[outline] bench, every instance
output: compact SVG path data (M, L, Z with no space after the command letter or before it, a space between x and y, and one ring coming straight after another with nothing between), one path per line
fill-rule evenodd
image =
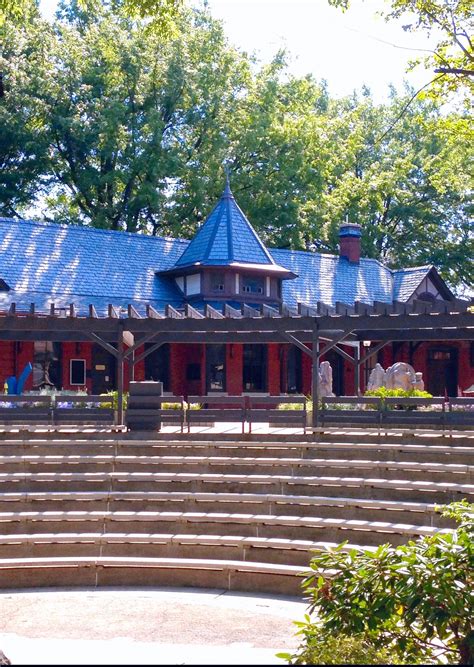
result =
M0 423L7 425L31 425L42 424L51 425L52 421L52 395L19 395L5 394L0 397Z
M201 409L192 409L188 407L186 414L187 425L189 434L192 424L215 422L240 422L242 426L242 435L245 431L246 411L246 398L243 396L232 396L214 395L210 394L205 396L188 396L188 404L199 404Z
M352 424L364 424L376 426L380 426L381 422L381 399L377 397L357 397L359 396L331 397L328 396L321 399L320 421L322 426L333 424L341 425L349 423ZM335 407L330 407L337 405L348 406L349 409L339 409Z
M252 433L252 423L265 422L285 427L295 426L302 427L306 434L307 418L307 397L303 395L281 395L279 396L247 396L247 410L246 419L249 424L249 433ZM281 407L290 404L300 406L296 409Z
M56 395L54 406L52 410L52 417L54 425L110 425L114 424L114 418L113 397L105 395Z
M382 415L382 423L391 425L400 424L407 426L421 424L430 424L445 425L445 401L444 397L423 398L415 397L388 397L384 399ZM432 408L436 406L440 406L439 410L431 409L428 411L416 409L418 408Z
M461 426L474 426L474 397L452 397L448 399L448 410L445 415L446 419L446 424L452 427Z

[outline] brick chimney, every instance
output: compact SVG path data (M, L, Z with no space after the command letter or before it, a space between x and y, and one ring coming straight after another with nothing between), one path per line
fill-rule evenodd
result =
M361 226L358 224L350 223L346 222L346 223L341 224L339 232L339 240L340 256L347 259L351 262L359 264L361 252Z

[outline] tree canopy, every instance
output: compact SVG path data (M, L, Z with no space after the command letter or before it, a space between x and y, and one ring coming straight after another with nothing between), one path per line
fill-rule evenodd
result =
M76 1L63 1L55 21L47 22L35 11L27 22L8 19L0 29L0 70L4 75L5 96L0 99L0 214L8 216L41 215L52 221L190 238L210 210L223 188L222 162L230 163L233 194L269 246L335 252L338 226L347 217L363 226L363 253L396 267L434 263L453 287L474 283L469 219L472 212L469 144L472 137L468 117L459 113L441 114L436 101L417 99L400 115L413 91L392 92L387 104L376 104L367 89L341 99L331 98L325 85L310 76L298 78L288 74L284 53L277 53L271 63L261 65L228 43L221 24L206 12L181 8L174 21L174 31L166 40L145 21L101 1L85 12Z

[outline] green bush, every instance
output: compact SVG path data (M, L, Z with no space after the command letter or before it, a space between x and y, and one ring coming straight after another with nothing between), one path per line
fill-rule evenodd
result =
M307 616L306 621L300 624L294 623L302 626L302 633L305 637L305 645L296 657L286 653L280 653L276 656L294 665L308 664L317 665L341 665L345 664L364 665L382 665L391 664L391 657L387 649L375 647L363 635L341 636L334 637L328 636L321 639L311 631L311 625Z
M404 397L432 398L431 394L425 391L417 390L419 389L404 390L400 388L394 389L389 389L385 387L381 387L375 390L367 390L364 395L367 396L371 396L383 398L396 397Z
M112 397L113 401L112 402L112 406L114 410L118 409L118 390L111 390L107 392L99 395L101 396ZM128 392L123 392L123 409L126 410L128 402ZM110 404L106 402L98 404L100 408L110 408Z
M291 664L303 664L306 658L311 659L327 655L334 640L341 640L342 651L346 651L349 638L358 638L364 646L370 646L373 659L379 660L386 652L395 664L417 663L430 664L474 663L474 632L472 611L474 607L474 505L464 501L437 510L459 522L457 529L449 533L439 533L396 547L384 543L375 550L354 549L347 551L343 550L345 544L317 553L310 561L310 571L302 584L309 601L308 614L303 622L297 624L304 641L294 655L286 656ZM344 655L337 655L336 648L333 657L336 662L345 662Z

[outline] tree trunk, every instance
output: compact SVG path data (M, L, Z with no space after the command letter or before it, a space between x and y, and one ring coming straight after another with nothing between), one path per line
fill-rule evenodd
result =
M459 664L464 665L474 665L474 631L470 631L465 638L462 639L459 643L459 658L460 656Z

